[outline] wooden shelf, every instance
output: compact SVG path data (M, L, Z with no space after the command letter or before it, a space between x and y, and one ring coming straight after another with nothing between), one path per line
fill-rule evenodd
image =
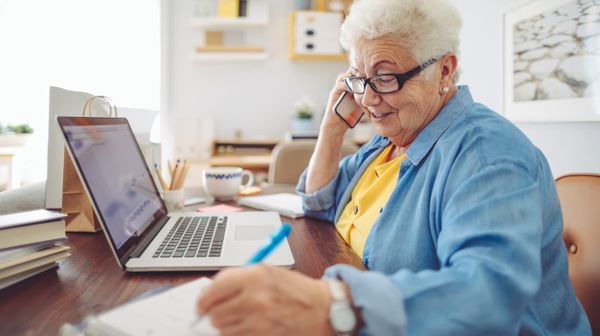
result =
M281 139L216 139L213 144L213 156L224 156L247 155L269 155L275 146L283 140Z
M206 17L198 17L190 20L190 26L203 32L205 38L201 45L197 46L190 57L192 61L199 62L242 61L250 61L265 60L269 57L263 46L259 46L245 45L247 41L244 35L243 42L238 42L238 45L227 45L225 36L234 33L238 34L240 32L244 33L248 30L254 28L261 28L263 31L269 24L269 11L268 0L248 0L245 16L241 17L222 17L218 16Z
M220 52L221 53L236 53L240 52L245 53L264 53L264 48L259 46L234 45L211 45L207 46L198 46L195 51L199 54Z
M348 59L347 54L341 54L337 55L329 54L303 54L291 53L289 59L299 61L345 61Z
M190 21L190 25L194 28L206 30L219 30L242 29L256 27L264 27L268 25L269 21L266 17L262 18L233 18L211 17L205 18L195 18Z
M212 157L206 163L210 166L236 166L251 170L255 172L260 172L267 173L271 158L271 150L283 139L265 139L234 138L232 139L215 139L213 143L213 148Z
M268 58L268 54L265 52L205 52L201 53L197 52L190 56L193 61L200 62L228 61L258 60L265 60Z
M218 139L215 139L214 144L239 144L250 145L254 144L261 145L272 145L272 147L283 140L280 138L262 138L258 139L244 138L222 138Z
M271 160L271 155L270 154L266 155L257 155L237 156L233 155L229 156L221 155L223 156L215 156L210 159L208 163L211 167L228 166L234 166L241 167L245 169L258 170L268 170L269 165Z

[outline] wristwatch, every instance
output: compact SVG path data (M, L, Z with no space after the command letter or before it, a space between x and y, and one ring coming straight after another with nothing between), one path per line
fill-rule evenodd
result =
M357 320L342 282L337 280L329 279L327 280L332 298L332 302L330 308L329 317L331 326L338 336L347 336L352 335L356 327Z

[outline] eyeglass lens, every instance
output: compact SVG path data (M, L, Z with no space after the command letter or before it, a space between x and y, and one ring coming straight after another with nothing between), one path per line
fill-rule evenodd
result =
M436 59L432 59L422 65L414 68L403 74L389 74L381 75L369 78L355 77L346 77L345 82L348 90L355 94L363 94L365 90L368 83L374 91L378 93L389 93L398 91L403 87L404 83L417 74L422 70L436 61Z
M366 84L369 84L373 90L379 93L387 93L397 91L401 88L401 84L400 84L395 76L391 75L382 75L366 79L364 78L358 78L348 77L345 81L349 90L353 93L360 94L364 93Z

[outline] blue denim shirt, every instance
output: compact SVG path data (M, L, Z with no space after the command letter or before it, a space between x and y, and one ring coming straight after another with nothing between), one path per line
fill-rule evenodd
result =
M553 177L544 156L515 126L488 108L473 101L467 87L463 86L440 112L420 133L407 151L407 159L402 163L397 184L381 214L374 224L366 242L362 259L369 271L360 271L346 265L335 265L326 270L325 277L339 277L349 285L354 302L361 310L366 326L359 333L373 335L502 335L526 334L547 335L591 335L590 326L584 311L576 298L568 276L566 251L562 238L562 216ZM311 194L304 194L306 171L300 179L297 190L302 197L307 215L333 222L337 220L361 174L369 164L390 142L387 138L376 136L354 155L344 158L334 179L319 191Z

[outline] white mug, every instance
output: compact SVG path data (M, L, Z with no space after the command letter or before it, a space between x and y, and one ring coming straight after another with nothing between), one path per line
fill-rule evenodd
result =
M203 185L206 192L218 200L232 200L240 189L240 186L246 188L252 185L254 181L254 177L252 173L239 167L214 167L205 169L202 174ZM243 175L248 177L248 181L242 186Z

